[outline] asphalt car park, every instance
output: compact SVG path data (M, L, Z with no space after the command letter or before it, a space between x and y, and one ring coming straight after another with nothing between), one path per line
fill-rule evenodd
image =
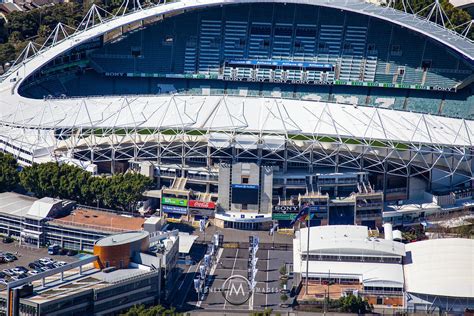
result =
M248 301L239 305L234 305L226 301L222 292L223 285L229 277L239 275L247 278L249 250L244 248L238 248L234 249L221 249L218 255L216 263L209 278L207 290L204 297L198 298L193 288L188 295L189 304L202 309L209 310L232 310L236 311L261 310L268 308L275 310L284 310L288 309L280 306L281 287L280 284L280 274L279 270L282 265L287 265L292 262L292 252L287 250L265 250L259 249L257 253L258 260L257 265L256 285L252 295ZM290 275L287 284L287 288L291 289L293 280Z
M17 242L6 244L0 242L0 257L17 258L13 260L0 260L0 289L6 286L7 283L13 280L23 278L27 276L32 275L45 270L54 268L77 260L75 256L59 255L48 255L48 248L35 248L18 244Z

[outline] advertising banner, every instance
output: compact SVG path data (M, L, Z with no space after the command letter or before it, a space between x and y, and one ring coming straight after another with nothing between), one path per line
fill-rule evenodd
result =
M187 208L183 207L176 206L162 205L162 211L166 213L172 213L179 214L183 214L183 215L187 214Z
M188 200L186 199L182 199L166 197L163 197L161 201L162 204L179 206L186 207L188 204Z
M189 200L188 205L190 208L209 209L215 209L215 205L216 206L214 202L207 202L195 200Z

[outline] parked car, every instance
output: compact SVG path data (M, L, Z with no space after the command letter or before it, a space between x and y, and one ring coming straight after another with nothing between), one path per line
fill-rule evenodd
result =
M75 250L69 250L67 254L67 256L73 256L77 255L77 251Z
M12 243L14 240L12 237L6 236L4 238L3 236L3 240L2 238L3 243Z
M5 269L1 272L3 272L7 275L10 276L14 276L15 274L13 270L14 269Z
M8 281L4 279L0 279L0 285L7 285L8 283Z
M16 268L20 270L21 271L26 272L24 273L28 272L28 269L23 266L17 266Z
M41 272L37 270L30 270L32 271L28 271L28 274L33 275L35 275Z
M67 255L68 251L67 249L63 248L59 250L59 255Z
M56 255L58 254L60 250L60 246L56 244L49 246L48 249L48 254L51 255Z
M0 272L0 279L3 279L7 276L6 273L2 272Z
M41 265L36 262L32 262L28 264L28 267L32 269L36 269L41 267Z
M12 269L14 273L14 274L18 275L26 273L26 271L25 271L19 267L16 267Z
M10 253L5 253L4 256L10 258L14 260L17 260L18 259L14 254Z
M54 261L50 258L46 257L44 258L40 258L39 261L41 264L46 265L51 263Z
M56 268L54 264L55 263L49 263L44 266L47 268L48 268L48 270Z

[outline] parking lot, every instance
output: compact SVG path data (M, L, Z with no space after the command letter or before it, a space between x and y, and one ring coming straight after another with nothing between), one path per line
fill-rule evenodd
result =
M257 266L258 271L256 277L257 283L252 297L245 303L241 305L233 305L227 302L224 298L221 291L223 283L231 276L240 275L247 278L247 270L249 254L248 248L239 248L235 249L221 249L214 267L211 271L209 286L209 291L204 297L203 301L198 300L196 293L192 288L189 295L190 300L189 304L202 309L209 310L262 310L266 308L271 308L274 310L287 310L280 306L280 297L282 293L280 291L280 274L279 270L282 265L287 265L292 262L292 252L280 250L258 250L257 255L258 259ZM287 283L287 288L291 289L293 279L290 277ZM291 301L290 294L287 303Z
M16 242L7 244L5 243L0 243L0 254L10 254L18 259L10 262L0 263L0 281L3 280L8 282L17 278L21 275L28 275L29 272L36 269L29 267L30 263L46 257L51 258L51 262L47 265L45 260L44 263L45 269L52 268L58 265L58 262L62 262L69 263L77 260L75 256L59 255L48 255L48 248L38 248L20 245ZM11 269L16 269L14 268L21 267L25 268L23 273L12 273ZM0 290L5 287L5 283L2 281L0 284ZM8 272L3 270L10 270Z

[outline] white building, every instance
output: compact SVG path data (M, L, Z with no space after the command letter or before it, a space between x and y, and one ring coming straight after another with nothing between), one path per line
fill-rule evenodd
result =
M403 287L404 283L402 263L402 258L405 254L404 244L394 241L369 237L369 230L366 226L334 225L332 226L319 226L310 228L309 263L306 262L308 231L307 227L300 230L293 241L293 254L295 279L303 281L303 289L301 293L305 292L306 278L306 266L309 265L308 274L309 284L308 294L300 295L300 299L321 298L329 293L330 297L335 299L349 292L355 292L365 297L374 305L403 306Z
M403 266L404 270L406 295L406 305L409 310L419 312L462 314L466 308L474 309L474 239L449 238L445 239L435 239L406 244L406 255Z

